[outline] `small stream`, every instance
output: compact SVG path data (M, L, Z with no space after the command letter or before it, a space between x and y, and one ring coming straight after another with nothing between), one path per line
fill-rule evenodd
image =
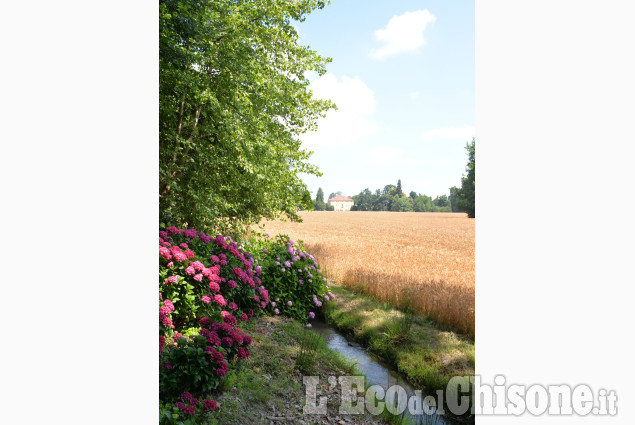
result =
M393 385L398 385L404 388L408 396L414 395L415 388L406 381L395 372L388 365L375 355L367 351L357 343L350 341L330 325L320 320L313 320L311 329L323 337L326 341L329 348L344 355L349 359L357 362L357 369L366 376L366 381L367 385L380 385L386 390ZM458 423L444 416L435 413L431 415L425 413L418 415L411 415L406 407L403 414L409 418L412 423L418 424L453 425ZM422 399L425 398L426 394L422 394ZM390 400L384 400L387 404Z

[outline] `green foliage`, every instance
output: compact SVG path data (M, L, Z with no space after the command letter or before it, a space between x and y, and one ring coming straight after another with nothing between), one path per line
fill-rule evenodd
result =
M393 198L390 209L390 211L394 211L405 212L413 211L412 200L406 197L400 197L399 195L395 195Z
M321 175L316 167L307 162L311 152L301 149L300 134L316 128L316 120L334 106L331 102L313 98L305 74L308 70L323 75L329 60L300 44L292 22L305 20L306 14L327 4L322 0L301 0L290 2L216 0L212 1L184 0L160 0L159 19L159 164L159 203L162 216L169 216L169 225L196 227L202 229L240 230L264 217L269 218L285 215L294 220L299 219L296 213L299 208L311 208L312 202L306 186L299 177L300 173Z
M261 279L263 284L269 292L270 305L266 307L266 311L275 314L276 310L281 314L289 316L305 322L309 321L311 311L315 314L330 295L327 281L313 256L305 252L302 242L295 242L286 235L278 235L274 238L268 238L262 239L254 238L245 244L253 253L262 269Z
M303 374L308 375L312 374L314 372L314 368L317 357L317 351L321 341L321 337L317 334L311 331L305 329L301 334L300 343L300 349L296 361L296 366Z
M410 338L410 329L412 325L413 319L412 314L405 313L402 317L395 318L387 322L386 323L385 331L384 333L390 341L391 343L398 344L408 342Z
M161 398L165 400L176 400L182 392L188 391L196 395L209 394L219 386L222 378L215 373L218 366L205 349L209 344L205 337L199 335L189 338L179 338L176 346L166 347L160 355L159 389ZM226 349L222 347L218 347L219 352L227 354Z
M317 192L314 206L314 210L318 211L322 211L326 210L326 204L324 200L324 193L321 187L320 187Z
M385 186L382 190L378 189L373 193L367 188L358 194L353 196L355 203L351 210L356 211L380 211L417 212L451 212L450 199L447 195L443 195L437 196L434 200L429 196L416 193L412 190L407 197L401 188L401 180L398 180L397 186L390 184Z
M215 425L219 424L217 419L219 411L209 412L205 412L198 408L195 415L189 415L182 412L171 402L160 402L159 407L159 425Z
M466 173L462 178L462 184L460 189L454 188L451 189L456 198L456 207L458 210L466 212L470 218L475 218L475 138L473 138L471 142L467 143L466 148L468 155L468 163L466 166Z

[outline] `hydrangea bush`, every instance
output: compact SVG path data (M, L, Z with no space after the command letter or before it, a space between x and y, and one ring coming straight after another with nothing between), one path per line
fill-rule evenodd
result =
M252 265L255 261L249 253L239 248L235 241L219 235L214 238L194 229L180 229L172 226L159 233L159 279L160 297L171 302L171 318L166 317L167 308L160 312L160 319L162 324L173 329L184 329L191 326L196 326L199 318L205 316L220 320L221 311L226 311L245 321L257 311L266 308L269 302L269 296L259 277L261 273L261 268L254 269Z
M202 399L217 389L222 379L237 362L250 356L251 338L237 326L266 308L269 303L269 296L260 279L261 269L252 267L255 259L230 238L221 236L212 237L192 229L180 229L169 227L159 232L159 318L160 396L164 403L171 403L181 398L165 411L161 419L167 423L197 423L219 407L213 399ZM201 402L190 394L201 398Z
M251 338L238 327L236 320L232 315L225 314L222 322L216 322L208 317L203 317L200 321L201 328L198 335L187 338L179 334L169 339L164 338L160 347L160 397L165 400L174 399L186 389L196 395L203 395L208 394L218 388L221 380L237 361L248 358L250 354L248 347L251 343ZM170 345L166 343L171 340Z
M329 290L329 283L319 267L314 257L306 252L301 242L297 242L291 239L286 235L279 235L272 239L267 233L265 238L253 238L248 245L252 250L257 258L257 263L261 271L262 281L269 291L270 304L266 308L267 312L275 315L282 314L307 322L307 326L311 327L309 321L315 317L317 311L322 307L322 303L331 299L333 295Z

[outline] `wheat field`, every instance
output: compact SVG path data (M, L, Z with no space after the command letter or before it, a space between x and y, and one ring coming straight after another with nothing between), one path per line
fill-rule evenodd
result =
M308 252L314 255L328 278L351 289L364 292L380 299L429 317L441 324L449 325L464 334L474 337L475 266L475 230L474 219L469 219L466 214L450 213L349 212L304 211L299 214L304 222L298 223L277 221L264 221L264 229L272 235L287 234L294 239L303 241Z

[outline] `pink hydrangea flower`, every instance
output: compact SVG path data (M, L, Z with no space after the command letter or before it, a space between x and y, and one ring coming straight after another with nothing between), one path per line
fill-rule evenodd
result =
M190 275L194 275L196 272L193 266L190 265L185 269L186 273Z
M237 304L235 302L231 302L230 304L229 302L229 308L234 311L236 311L238 308Z
M201 282L203 279L203 274L199 273L193 276L194 281L195 280Z
M216 294L214 297L214 301L221 306L226 306L227 304L226 300L224 298L221 294Z
M220 286L215 282L210 282L209 285L210 290L215 293L219 292L220 290Z
M164 306L168 308L170 312L175 310L175 308L171 300L167 299L165 300L164 301Z
M207 304L211 302L211 298L208 296L202 296L202 298L201 298L203 302Z
M187 260L187 256L183 253L182 252L178 252L174 254L174 257L177 261L182 262Z

